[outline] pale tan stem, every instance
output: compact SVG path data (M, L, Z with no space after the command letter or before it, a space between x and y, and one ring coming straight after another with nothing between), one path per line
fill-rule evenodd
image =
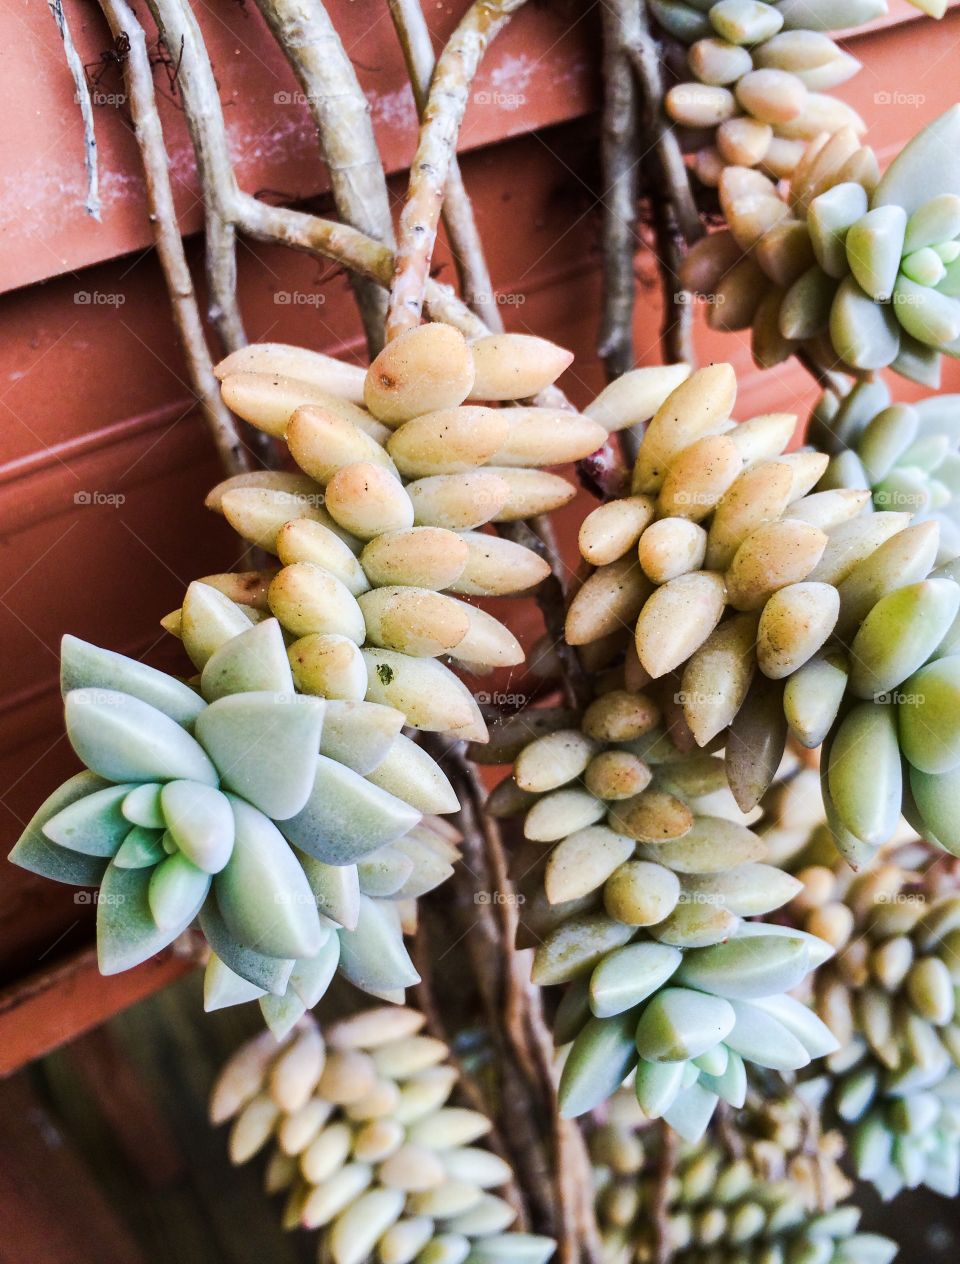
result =
M318 132L319 141L330 176L333 197L340 219L376 240L389 245L394 241L386 179L371 123L370 108L340 38L320 0L257 0L258 6L299 81ZM375 356L383 344L386 297L380 286L366 277L350 275L366 335L370 357Z
M125 84L144 171L147 202L157 253L167 286L173 316L199 405L220 457L225 473L229 476L251 469L249 454L239 434L234 417L223 404L204 333L196 297L176 217L168 165L145 34L126 0L100 0L101 8L115 38L123 33L129 42L129 51L124 63Z
M92 102L82 60L74 44L70 28L63 10L62 0L48 0L48 7L55 21L63 44L64 56L74 82L76 101L80 111L83 128L84 163L87 177L87 186L84 206L88 215L99 222L101 218L101 202L99 190L99 168Z
M482 317L492 332L501 332L503 325L469 195L466 190L455 153L451 158L444 194L442 214L458 273L461 291L468 306ZM430 35L419 0L387 0L404 56L418 111L421 117L425 108L435 61Z
M448 172L467 103L470 85L487 47L525 0L475 0L447 43L436 64L424 110L418 145L411 169L407 198L399 223L396 262L387 315L387 340L418 324L421 317Z

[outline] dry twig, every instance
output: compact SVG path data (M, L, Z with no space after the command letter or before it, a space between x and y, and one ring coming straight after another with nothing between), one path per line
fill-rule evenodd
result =
M147 201L157 253L167 286L173 317L187 362L191 383L227 476L250 469L249 454L237 430L234 417L222 402L204 333L196 297L179 230L145 34L125 0L100 0L101 8L115 38L125 34L129 46L123 69L128 99L144 171Z
M369 106L341 41L321 0L256 0L259 8L299 80L318 132L321 148L329 171L334 202L341 219L377 241L392 245L393 231L385 174L372 128ZM381 288L368 278L350 274L372 359L383 344L386 297Z
M101 203L99 191L99 179L97 149L92 102L82 61L73 42L72 35L63 8L62 0L48 0L48 7L55 21L63 44L65 59L75 85L75 98L79 108L83 125L84 162L87 178L87 187L85 201L85 210L93 219L99 222L101 218Z
M670 1264L672 1252L669 1213L669 1200L670 1188L678 1156L679 1137L666 1122L661 1120L659 1124L660 1148L651 1209L651 1215L654 1243L651 1264Z
M417 150L412 164L407 199L399 221L397 250L387 315L387 340L419 323L421 315L447 178L459 131L466 108L469 88L481 59L491 41L526 0L475 0L453 33L436 64L424 108Z
M480 316L494 333L503 329L503 323L495 300L492 284L471 203L463 182L455 151L450 160L442 208L443 219L457 268L461 291L468 306ZM388 0L388 5L403 53L419 115L423 116L435 63L433 48L420 0Z

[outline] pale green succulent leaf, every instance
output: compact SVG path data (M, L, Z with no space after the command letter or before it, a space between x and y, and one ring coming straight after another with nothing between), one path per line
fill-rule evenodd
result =
M284 996L266 995L260 998L259 1005L265 1021L278 1041L285 1039L306 1011L306 1007L302 1000L290 989Z
M391 898L403 887L413 870L413 861L401 852L395 851L388 845L379 849L367 858L358 862L357 866L360 888L363 894L376 898Z
M180 851L196 866L210 874L218 873L228 862L233 847L234 835L234 820L229 801L221 791L195 782L175 781L165 784L161 794L161 803L167 828Z
M793 996L779 995L754 999L754 1006L772 1016L800 1041L812 1059L828 1056L839 1048L839 1042L830 1030L814 1011Z
M644 1114L651 1119L662 1117L674 1102L681 1091L686 1067L685 1062L653 1062L642 1059L638 1062L634 1084L636 1097L639 1105Z
M897 826L902 805L902 773L894 707L885 703L864 702L856 705L842 720L831 742L827 764L827 782L830 803L845 829L868 847L876 847L889 840Z
M876 370L887 366L897 357L900 344L899 326L894 311L894 305L876 303L864 292L852 277L847 277L840 284L831 308L829 327L831 341L839 358L855 369Z
M216 899L208 899L199 915L199 924L205 938L213 951L232 972L249 984L264 992L282 996L286 991L295 963L294 959L269 956L240 944L230 932L218 908Z
M668 987L659 992L645 1005L636 1030L636 1048L641 1057L653 1061L684 1061L697 1057L727 1038L736 1020L735 1011L726 999L681 987Z
M925 285L919 284L902 273L897 280L893 296L893 310L900 325L910 336L922 344L935 349L948 351L960 336L960 300Z
M949 194L960 196L960 167L954 158L960 150L960 105L954 105L913 137L888 167L872 196L871 206L895 205L902 207L910 217L934 197Z
M916 768L910 768L910 786L913 798L923 823L939 844L954 855L960 856L960 814L957 810L957 805L960 800L960 767L937 775L923 772Z
M199 904L184 908L179 921L158 928L152 913L148 896L153 869L122 869L111 863L104 874L97 903L97 939L98 961L101 974L113 975L141 964L167 946L190 925L199 910Z
M214 889L219 909L230 932L243 945L270 956L289 958L309 957L318 951L322 940L318 909L307 879L291 848L272 821L245 801L231 795L229 799L235 819L235 843L229 862L214 880Z
M250 692L270 692L288 695L294 693L294 684L281 627L276 619L270 617L231 638L212 654L203 668L200 684L202 695L209 703L229 695Z
M137 698L160 711L179 724L190 729L204 706L203 699L189 686L176 678L129 657L95 646L69 634L62 637L60 679L63 696L76 689L89 688L120 692Z
M960 766L960 656L950 656L928 663L903 683L902 696L897 709L900 745L908 762L922 773L933 774L946 773Z
M730 1001L735 1017L735 1023L726 1040L727 1045L745 1060L773 1070L795 1070L807 1065L811 1059L802 1043L780 1022L768 1013L746 1001Z
M162 784L158 783L144 783L137 786L129 792L123 801L121 809L127 820L133 825L149 829L166 829L166 824L161 803Z
M550 1238L519 1233L489 1235L474 1240L465 1264L546 1264L555 1254L557 1244Z
M97 886L102 878L106 867L107 860L63 848L46 837L42 829L47 821L69 806L107 787L103 779L88 771L84 771L70 778L48 797L33 816L9 856L11 862L28 871L55 881L77 886Z
M320 748L320 753L342 764L363 776L368 775L383 762L401 731L406 717L395 708L377 703L361 701L328 700Z
M316 900L320 914L346 930L356 929L360 908L360 893L359 877L356 865L328 865L305 852L295 850Z
M324 703L321 699L293 694L261 692L229 695L211 704L197 720L197 733L220 772L225 785L273 819L284 820L301 811L311 794L324 714Z
M387 753L374 769L366 774L369 781L407 803L423 814L443 814L459 811L460 803L450 782L431 754L403 734L397 736Z
M359 914L355 930L340 930L340 969L344 976L357 987L376 995L402 990L417 983L419 978L405 947L398 914L391 904L361 895L359 899Z
M92 856L109 858L116 853L129 830L129 822L121 812L122 802L131 787L127 785L106 787L75 801L47 820L42 829L47 838L62 847Z
M418 823L421 815L416 809L362 777L349 768L323 756L317 756L312 786L306 802L296 815L282 821L281 828L286 837L299 848L327 864L347 865L396 840Z
M677 1098L664 1115L665 1120L682 1138L690 1143L694 1143L702 1138L713 1115L719 1100L718 1096L697 1082L686 1088Z
M589 986L590 1008L596 1017L610 1017L632 1008L651 995L669 979L681 964L684 955L678 950L665 944L643 942L616 949L607 954L591 973Z
M204 1012L211 1012L241 1004L257 999L265 995L264 990L235 974L215 953L211 953L204 974Z
M339 935L331 931L319 952L312 957L296 961L288 986L299 998L307 1009L312 1009L324 996L336 972L340 958L340 940Z
M637 1060L634 1037L637 1020L637 1011L629 1011L611 1018L592 1018L584 1027L573 1043L563 1067L558 1091L560 1112L563 1118L574 1118L593 1109L613 1094L620 1086Z
M700 1077L701 1086L711 1092L736 1109L742 1108L746 1099L748 1082L746 1069L742 1056L727 1047L727 1062L722 1074L715 1076L703 1073Z
M167 854L163 845L163 831L155 829L150 829L140 826L134 826L127 834L113 858L113 862L117 867L136 869L152 866L162 861Z
M179 852L164 858L151 872L148 890L148 901L153 918L159 929L164 930L180 926L186 917L189 922L198 913L209 891L211 879L210 874L198 868L184 855Z
M903 208L895 205L886 205L870 210L850 227L845 237L845 248L848 265L860 288L876 303L887 302L893 293L902 257L907 216Z
M742 939L735 939L709 947L687 952L677 976L677 981L718 996L748 1000L789 991L800 983L810 970L810 954L804 942L783 937L758 935Z
M86 766L106 779L116 783L152 782L179 779L194 780L215 786L220 783L216 770L204 750L185 729L156 708L128 694L101 689L77 689L67 694L65 702L66 729L71 745Z

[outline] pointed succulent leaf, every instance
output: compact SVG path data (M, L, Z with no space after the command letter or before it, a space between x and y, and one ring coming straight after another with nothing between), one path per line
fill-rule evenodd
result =
M754 999L753 1005L776 1019L794 1036L798 1039L812 1059L828 1056L839 1048L839 1042L830 1030L814 1011L793 996L779 995Z
M568 918L543 938L536 950L532 972L533 981L540 986L548 986L569 981L595 968L610 951L627 944L637 930L600 913L588 913Z
M871 702L858 703L844 718L831 742L827 762L827 784L831 803L845 829L865 844L875 847L888 841L896 829L902 806L902 773L895 710L891 705Z
M774 923L752 922L742 922L736 932L736 938L741 939L751 937L780 936L801 941L805 944L810 955L810 968L815 969L834 956L835 949L825 941L810 933L791 926Z
M888 204L869 211L849 228L845 240L846 257L851 271L862 289L875 302L887 302L892 295L902 255L907 216L902 207Z
M718 1103L718 1096L698 1083L694 1083L681 1092L664 1116L668 1124L685 1140L690 1143L698 1141L704 1134Z
M686 1062L653 1062L641 1059L637 1066L634 1085L637 1101L644 1114L651 1119L661 1117L670 1107L681 1091L686 1067Z
M121 809L126 819L133 825L149 829L164 829L166 825L160 798L162 787L161 783L145 783L138 785L127 794L123 801Z
M115 854L129 831L129 822L121 812L122 801L130 789L130 785L106 787L74 802L49 819L43 827L44 834L53 842L65 848L93 856L109 858Z
M683 954L675 948L663 944L645 942L626 946L608 953L594 970L590 978L590 1008L596 1017L609 1017L633 1008L663 985L681 965Z
M137 698L162 712L177 723L190 728L204 706L203 699L190 687L176 678L129 657L93 645L71 635L64 635L61 644L61 689L64 696L75 689L90 688L120 692Z
M344 765L363 776L368 775L382 763L399 735L404 723L404 714L392 707L370 702L358 701L328 700L320 746L320 753Z
M374 995L401 990L418 982L419 976L412 963L405 947L398 915L391 904L361 895L359 916L355 930L340 930L340 969L344 976L357 987Z
M684 1061L698 1056L725 1039L734 1026L735 1013L728 1001L687 988L671 987L662 990L645 1006L636 1030L636 1047L641 1057L653 1061Z
M163 831L156 829L150 829L140 826L134 826L127 834L113 858L113 862L117 867L136 869L152 866L163 860L167 854L163 845Z
M48 797L31 819L9 856L11 862L28 871L53 880L78 886L97 886L106 868L106 861L101 857L90 856L64 848L53 842L44 834L43 827L49 820L71 805L107 787L101 778L85 770L69 779Z
M830 338L837 355L854 369L875 370L890 364L898 354L900 343L899 329L896 318L890 306L876 303L864 292L851 276L841 282L833 302L830 315Z
M291 989L283 996L266 995L260 998L259 1005L264 1019L277 1041L283 1041L306 1011L306 1007L303 1002Z
M182 778L215 786L219 783L216 770L201 746L178 724L156 708L127 694L101 689L78 689L67 694L65 705L66 728L72 746L86 767L115 783L164 781Z
M278 620L271 618L249 628L225 642L210 657L203 668L200 685L203 696L209 703L232 694L250 692L293 693L294 685L282 632Z
M676 981L713 994L729 998L752 999L788 991L797 986L810 970L810 954L804 942L776 936L755 936L745 939L736 939L686 953Z
M161 928L155 923L148 896L153 869L121 869L111 862L106 871L101 885L97 906L97 948L100 974L113 975L141 964L168 945L189 926L198 913L206 892L192 905L182 909L180 919Z
M701 1073L700 1082L701 1086L719 1097L736 1109L742 1108L746 1099L747 1087L747 1076L743 1058L732 1050L727 1049L727 1061L723 1072L717 1076Z
M251 627L252 621L240 606L211 585L195 580L188 586L182 606L179 632L186 652L197 669L202 671L208 661L219 648Z
M615 1017L591 1019L576 1038L565 1061L559 1084L559 1105L562 1118L573 1118L592 1110L615 1092L636 1062L634 1035L636 1024L636 1011L628 1011Z
M204 1011L210 1012L255 1000L265 995L264 990L235 974L215 953L211 953L204 974Z
M904 682L898 708L898 722L901 749L911 765L924 773L935 774L948 772L960 765L960 656L951 656L929 663Z
M197 721L197 733L220 772L225 784L271 818L281 820L292 817L302 809L310 796L324 716L324 703L319 699L292 694L258 692L226 696L211 704Z
M344 865L350 864L400 837L419 822L420 814L416 809L360 776L349 768L323 756L316 756L311 790L298 814L282 821L281 828L285 836L299 848L327 864Z
M263 814L246 802L232 795L230 801L235 820L235 843L229 862L215 878L214 888L219 909L230 932L242 945L272 956L290 958L310 957L320 948L321 932L316 903L306 878L291 848L274 824Z
M425 814L443 814L458 811L460 804L453 787L435 759L425 750L403 734L397 736L386 755L367 776L371 782Z
M186 914L190 912L190 920L195 916L205 899L210 886L210 874L198 868L184 855L178 852L165 858L151 872L148 890L148 902L154 921L159 929L164 930L180 926Z
M161 794L161 801L167 829L179 849L194 865L210 874L217 873L226 865L233 847L234 821L229 802L220 790L194 782L176 781L165 784Z
M960 855L960 814L956 809L960 794L960 767L941 774L930 774L911 767L910 772L910 789L923 823L939 844L955 855Z
M873 194L870 204L875 207L890 205L900 206L911 216L932 198L945 194L960 195L960 168L948 158L960 151L960 105L954 105L911 139L889 166Z
M320 914L339 926L349 930L356 929L360 906L360 886L357 865L328 865L305 852L294 849L315 897Z
M281 996L285 993L295 964L294 959L269 956L241 944L230 932L217 905L216 899L207 899L199 915L199 924L205 938L213 951L232 972L252 986L262 991Z
M765 1068L782 1071L798 1069L808 1064L811 1059L801 1041L788 1030L786 1026L764 1010L745 1001L730 1001L735 1017L735 1024L726 1039L727 1046L746 1060Z
M312 957L298 960L290 977L289 987L299 998L308 1009L312 1009L323 997L338 967L340 956L340 940L338 934L331 931L319 952Z

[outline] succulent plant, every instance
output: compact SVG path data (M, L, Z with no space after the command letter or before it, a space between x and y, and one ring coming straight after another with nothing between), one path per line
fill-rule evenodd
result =
M859 26L886 11L885 0L842 0L813 6L752 0L718 0L714 3L691 5L678 0L651 0L651 8L662 27L688 45L687 64L694 81L678 83L667 92L664 104L668 117L681 128L690 129L700 144L694 158L694 171L704 184L716 186L725 166L759 167L776 180L791 175L810 141L848 126L860 135L866 126L852 107L825 94L857 73L861 64L827 35L828 31ZM710 143L699 141L705 131Z
M817 973L812 992L813 1006L841 1044L825 1061L826 1072L816 1082L827 1106L850 1135L850 1153L858 1176L875 1184L884 1198L924 1183L950 1198L960 1190L960 1027L957 1017L958 984L957 948L960 943L960 873L924 843L906 841L866 873L854 877L844 865L815 863L824 853L816 833L800 857L803 889L787 912L795 922L832 943L838 954Z
M955 703L956 627L960 596L954 561L933 572L940 550L938 521L889 510L872 512L870 490L846 485L814 492L828 465L827 454L805 450L784 454L796 421L790 414L769 414L735 426L730 421L737 385L730 365L712 365L682 382L657 411L641 442L629 498L594 509L580 529L581 553L597 567L574 596L565 623L569 643L589 646L611 669L610 681L631 693L644 690L648 707L657 707L677 749L724 747L728 781L740 809L751 811L774 779L788 732L808 748L824 744L823 794L839 849L854 864L864 863L893 835L903 811L922 834L954 852L960 845L954 809L960 752L960 708Z
M233 1163L242 1164L269 1145L266 1191L286 1194L285 1228L321 1229L320 1258L336 1264L465 1264L545 1264L555 1251L552 1240L509 1230L516 1213L510 1203L492 1191L513 1181L510 1166L494 1153L474 1144L490 1130L489 1120L478 1112L446 1104L458 1081L443 1042L421 1034L424 1016L406 1007L364 1011L322 1029L307 1016L280 1045L266 1031L237 1051L224 1067L211 1094L211 1117L215 1125L233 1120L228 1147Z
M590 1143L598 1189L597 1202L605 1264L649 1264L657 1255L655 1207L662 1198L669 1258L680 1264L783 1264L787 1261L821 1261L825 1264L885 1264L894 1258L895 1244L877 1235L857 1232L859 1210L842 1202L852 1190L838 1163L844 1147L838 1132L821 1133L815 1113L801 1097L781 1088L772 1095L752 1091L748 1104L727 1122L743 1151L736 1158L713 1130L698 1141L682 1146L664 1192L659 1188L661 1136L649 1127L628 1091L622 1090L610 1101L606 1121L591 1130Z
M687 258L685 276L688 287L709 297L712 323L727 330L752 327L754 359L763 367L779 362L800 348L826 371L838 368L857 374L886 367L928 386L939 386L940 356L960 354L960 180L953 157L960 142L960 106L954 106L910 140L881 178L873 152L861 146L854 128L847 126L809 142L785 195L765 173L747 166L728 166L719 176L720 202L729 231L702 240Z
M494 407L489 405L534 395L552 383L573 357L542 339L524 335L492 335L471 345L451 326L428 323L393 340L365 372L298 348L266 344L245 348L218 366L224 400L240 417L284 440L301 473L254 472L229 479L213 490L206 503L223 514L243 538L279 557L281 568L236 578L215 576L223 620L238 629L272 612L288 634L290 661L298 689L330 698L376 702L398 708L413 727L482 740L487 731L475 698L440 657L479 671L522 663L522 648L504 624L459 597L500 595L529 589L547 576L549 565L533 550L482 529L557 509L576 493L565 479L539 468L584 458L606 441L608 429L589 417L546 406ZM203 669L207 649L193 627L194 587L166 625L180 635L197 668Z
M279 1031L285 1031L321 997L337 967L353 984L394 1000L417 978L401 938L412 900L447 877L457 850L449 832L423 814L456 809L456 797L439 768L400 734L403 715L379 704L322 700L296 693L279 624L269 618L237 635L205 623L201 630L210 651L197 690L180 680L128 658L67 636L63 641L61 677L69 742L88 769L69 780L42 805L10 855L16 864L57 881L97 886L97 938L100 970L107 975L133 967L159 951L196 920L211 949L204 1000L210 1009L259 997L266 1019ZM388 788L370 777L386 767Z
M561 1111L571 1117L597 1108L631 1075L638 1100L647 1117L663 1116L682 1136L695 1141L703 1132L720 1100L742 1107L746 1088L746 1063L790 1071L837 1047L821 1020L787 994L833 952L828 943L797 929L747 920L782 907L798 889L796 879L763 862L764 840L747 827L727 788L723 761L709 755L681 753L656 729L657 709L643 694L611 689L591 702L578 729L562 728L534 739L517 757L513 779L493 794L490 811L510 810L521 795L526 839L551 846L544 872L528 855L523 929L536 946L532 977L538 985L567 985L556 1017L555 1040L566 1047L559 1091Z
M953 560L960 552L960 500L954 498L960 472L960 395L937 395L909 403L893 403L887 385L878 379L855 384L851 389L831 388L822 394L811 419L818 447L833 454L817 490L862 487L870 490L874 507L879 510L906 510L912 513L914 523L935 518L939 528L938 565Z

